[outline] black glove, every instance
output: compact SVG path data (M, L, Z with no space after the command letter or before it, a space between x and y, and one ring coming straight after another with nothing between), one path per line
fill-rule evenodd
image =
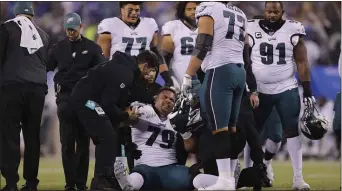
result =
M125 151L129 152L132 156L133 158L137 160L140 159L141 155L142 155L142 151L137 149L139 148L138 147L135 143L131 142L127 142L125 145Z
M183 100L183 103L179 103L181 104L178 109L173 113L172 113L170 118L170 122L174 129L181 134L185 133L186 132L186 128L187 124L189 121L189 113L190 107L189 102L188 104L186 100Z

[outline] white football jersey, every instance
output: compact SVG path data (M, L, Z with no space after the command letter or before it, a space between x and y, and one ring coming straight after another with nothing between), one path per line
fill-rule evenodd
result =
M210 69L216 68L225 64L238 63L243 64L243 56L244 40L246 33L246 29L247 19L245 13L238 8L237 7L217 2L202 2L196 9L196 18L198 19L202 16L209 16L213 18L214 22L214 34L212 48L207 54L201 66L203 71Z
M174 46L173 58L171 61L171 68L172 72L176 79L179 84L182 84L183 78L184 76L190 61L191 55L194 49L196 38L198 33L198 29L197 29L193 31L180 20L174 20L168 22L163 25L162 30L162 35L170 35L172 39Z
M253 72L256 78L258 91L265 94L276 94L284 92L284 91L298 87L297 81L295 77L296 67L293 51L299 40L299 35L306 35L304 27L302 24L296 21L286 20L284 25L272 35L267 34L259 25L259 20L255 19L248 22L249 43L252 48L251 59Z
M142 151L142 155L139 160L135 160L135 165L143 164L155 167L168 165L177 163L176 154L176 147L175 147L177 139L176 132L172 127L169 119L161 120L151 105L144 105L139 107L137 112L141 114L138 124L134 125L132 129L132 140L138 147L138 149Z
M140 23L134 28L132 28L125 23L119 18L113 17L114 18L109 18L102 20L98 26L98 34L106 32L110 33L112 38L111 43L110 56L110 60L112 56L116 51L126 52L124 53L134 56L138 55L141 51L150 49L150 45L154 34L158 31L158 27L155 20L152 18L140 17Z

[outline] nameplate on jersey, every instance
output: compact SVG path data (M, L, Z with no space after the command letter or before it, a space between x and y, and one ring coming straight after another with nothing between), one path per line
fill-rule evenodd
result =
M262 36L261 32L256 32L255 35L256 39L258 39L262 38Z

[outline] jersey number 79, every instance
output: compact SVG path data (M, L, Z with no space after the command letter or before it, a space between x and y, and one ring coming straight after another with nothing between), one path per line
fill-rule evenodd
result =
M160 128L152 126L149 126L148 129L149 132L152 132L152 134L145 144L151 147L156 140L160 132L161 132L162 137L162 141L167 144L159 144L161 148L168 149L170 149L172 146L174 142L175 138L175 134L173 131L169 130L161 130Z

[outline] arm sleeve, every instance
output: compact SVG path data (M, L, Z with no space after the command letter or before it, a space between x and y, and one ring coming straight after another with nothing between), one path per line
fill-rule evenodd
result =
M9 39L9 35L7 30L6 29L4 24L0 26L0 43L1 41L0 46L0 67L2 67L5 61L5 60L7 45Z
M107 33L111 34L110 25L111 27L110 21L107 19L103 19L105 20L102 20L98 26L97 34L98 32L98 34Z
M47 71L54 71L57 66L57 60L56 60L54 55L55 47L56 46L52 46L49 50L48 52L47 65Z

